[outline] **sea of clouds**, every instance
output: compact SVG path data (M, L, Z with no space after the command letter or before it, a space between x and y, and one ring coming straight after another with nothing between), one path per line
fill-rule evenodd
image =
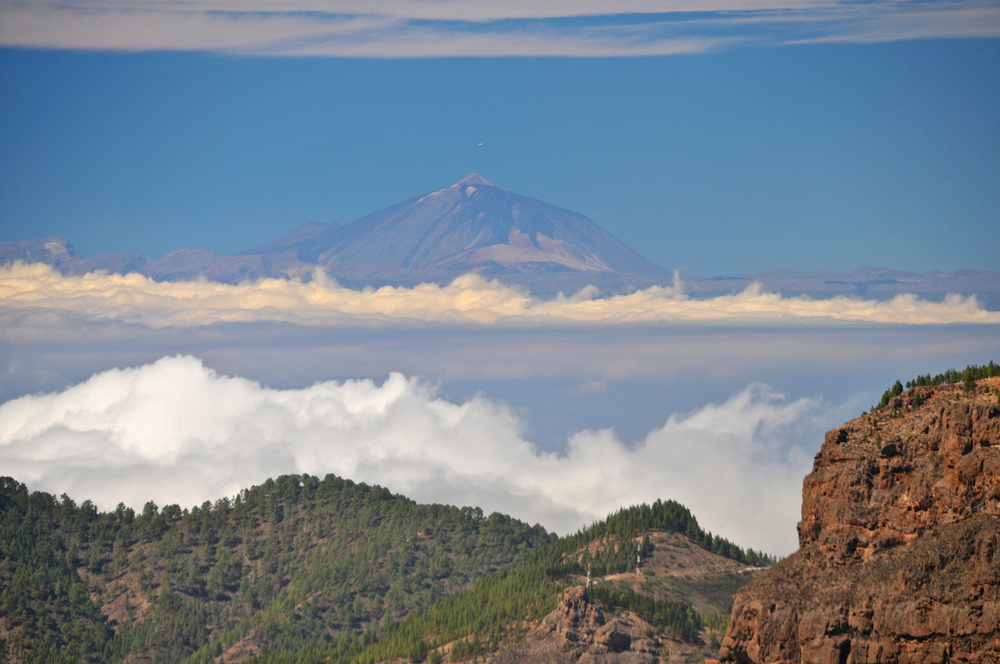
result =
M390 286L354 290L340 286L318 270L311 281L267 279L233 285L207 281L157 282L138 274L91 273L80 276L64 276L48 265L16 263L0 268L0 307L10 312L37 309L74 312L90 320L121 320L157 328L167 326L199 326L222 322L276 321L313 326L394 320L477 325L517 325L613 324L649 322L800 321L844 321L909 324L1000 323L1000 312L985 310L973 296L948 295L943 302L925 301L911 294L900 294L888 302L840 296L821 300L768 293L755 284L740 293L704 299L688 298L678 280L673 287L652 287L629 294L599 298L597 289L589 286L573 296L550 299L536 298L522 290L469 273L446 285L422 284L411 288Z
M367 379L317 383L304 389L272 389L243 378L220 375L192 356L169 356L140 367L107 370L62 391L24 396L0 405L0 468L34 488L91 500L106 510L122 501L139 509L147 500L191 506L229 494L283 473L333 474L382 485L422 502L481 506L486 512L499 511L568 534L623 506L672 497L691 508L705 527L747 546L778 553L794 551L802 478L810 468L810 454L790 440L798 427L817 414L818 403L809 399L788 400L762 384L751 385L720 403L707 405L688 413L671 415L637 444L627 447L611 429L570 433L563 453L541 451L525 437L525 422L505 404L480 396L458 403L439 397L434 386L396 373L380 384Z
M758 286L725 297L690 299L679 284L601 298L594 288L548 300L469 274L445 285L350 290L318 274L309 282L267 279L233 285L205 281L156 282L137 274L65 276L47 265L11 264L0 269L0 470L38 489L113 508L120 500L138 509L148 500L188 507L229 495L282 473L332 474L381 485L420 501L481 506L567 534L628 504L674 498L691 508L705 527L745 545L779 554L795 550L802 480L825 429L865 409L892 380L996 358L1000 312L985 311L973 297L951 296L937 303L904 294L886 302L842 297L821 300L764 293ZM787 399L758 380L783 385L804 398ZM389 375L383 382L356 378Z

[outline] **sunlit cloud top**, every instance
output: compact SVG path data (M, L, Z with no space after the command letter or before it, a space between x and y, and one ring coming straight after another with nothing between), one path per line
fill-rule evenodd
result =
M48 265L15 263L0 269L0 311L53 310L74 313L88 320L120 320L158 328L168 326L199 326L222 322L280 321L301 325L332 325L387 321L412 321L465 325L503 325L522 326L584 324L606 325L651 322L725 322L762 321L769 324L835 320L871 323L918 324L971 323L1000 324L1000 313L983 309L974 296L949 295L943 302L926 301L906 293L886 302L843 297L818 300L767 293L756 284L737 294L697 300L686 295L679 280L671 287L653 287L625 295L600 297L596 288L588 287L575 294L544 301L516 288L470 274L458 278L448 285L422 284L412 288L387 286L377 289L353 290L340 286L318 270L311 281L266 279L234 285L205 281L157 282L138 274L91 273L81 276L64 276Z
M1000 37L1000 6L990 1L877 1L860 3L847 0L602 0L529 2L525 0L385 0L380 2L299 0L14 0L0 3L0 45L73 49L217 51L271 55L381 57L490 56L637 56L704 52L739 43L778 44L808 41L875 42L932 38Z
M800 427L816 417L818 403L808 399L788 400L761 384L751 385L721 403L707 405L689 414L672 414L633 447L624 445L613 430L581 431L569 435L563 455L541 451L525 437L526 424L509 407L479 395L459 404L440 397L431 385L394 373L380 385L370 380L319 383L303 389L275 390L240 377L221 376L189 356L170 357L133 369L111 369L58 393L30 395L0 404L0 467L35 488L90 499L105 510L122 501L138 509L148 500L187 506L219 498L282 473L334 474L382 485L420 501L477 506L506 513L563 533L571 532L623 506L672 497L694 510L703 525L747 545L782 554L795 550L802 476L808 471L811 455L795 441Z

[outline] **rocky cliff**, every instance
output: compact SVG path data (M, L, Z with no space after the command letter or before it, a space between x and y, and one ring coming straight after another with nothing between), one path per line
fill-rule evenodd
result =
M720 656L722 662L757 663L905 664L955 662L1000 663L1000 406L997 398L1000 382L993 378L968 391L961 385L916 388L892 399L886 407L828 432L810 475L804 481L799 550L738 592Z

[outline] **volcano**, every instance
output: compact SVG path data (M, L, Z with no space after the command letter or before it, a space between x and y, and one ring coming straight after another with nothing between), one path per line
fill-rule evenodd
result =
M474 272L497 277L579 274L590 277L624 275L659 277L668 274L583 215L502 189L475 173L446 188L389 207L352 222L303 225L265 245L245 252L243 256L260 256L266 264L276 267L317 266L344 283L408 283L449 280L460 274Z
M421 283L448 284L461 274L472 273L520 287L539 297L573 293L592 285L605 294L632 292L639 289L673 284L673 274L656 265L581 214L502 189L475 173L446 188L427 193L349 222L305 224L264 245L234 255L220 256L204 248L178 249L155 261L126 251L83 258L66 239L58 237L0 243L0 265L16 260L51 264L65 274L83 274L97 270L119 273L137 272L161 282L204 278L230 284L261 278L295 278L310 281L317 267L346 287L414 286ZM757 281L765 291L823 299L839 295L885 300L906 292L939 302L951 293L976 296L988 310L1000 309L1000 273L971 270L917 273L880 268L863 268L846 273L776 271L724 276L684 276L684 291L695 297L712 297L739 292Z

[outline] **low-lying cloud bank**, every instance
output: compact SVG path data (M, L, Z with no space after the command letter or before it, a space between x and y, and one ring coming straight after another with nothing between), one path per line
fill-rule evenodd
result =
M370 380L318 383L303 390L274 390L243 378L221 376L192 356L175 356L136 368L108 370L61 392L21 397L0 405L0 468L33 488L90 500L107 510L121 501L140 509L146 500L190 506L228 495L282 473L332 474L385 486L420 501L480 506L487 511L501 511L565 534L624 506L660 498L678 500L692 509L704 526L747 546L785 554L795 549L802 479L810 467L810 454L788 440L817 415L817 403L804 398L790 403L764 385L751 385L723 402L671 417L634 447L625 446L611 430L572 433L563 454L543 453L524 437L525 423L505 405L479 396L460 404L443 400L430 385L394 373L380 385Z
M157 282L141 275L92 273L81 276L64 276L46 264L13 264L0 268L0 310L44 309L74 312L89 320L121 320L158 328L168 326L198 326L221 322L281 321L302 325L333 325L371 321L403 320L478 325L504 324L519 325L583 323L598 324L761 320L768 322L826 320L905 324L1000 323L1000 312L986 311L973 296L948 295L943 302L927 301L906 293L885 302L839 296L821 300L767 293L754 284L741 293L700 300L686 296L679 281L672 287L653 287L630 294L599 298L597 288L589 287L572 296L546 300L536 298L519 289L472 274L461 276L448 285L424 284L411 288L386 286L378 289L353 290L344 288L317 271L312 281L266 279L235 285L204 281Z

